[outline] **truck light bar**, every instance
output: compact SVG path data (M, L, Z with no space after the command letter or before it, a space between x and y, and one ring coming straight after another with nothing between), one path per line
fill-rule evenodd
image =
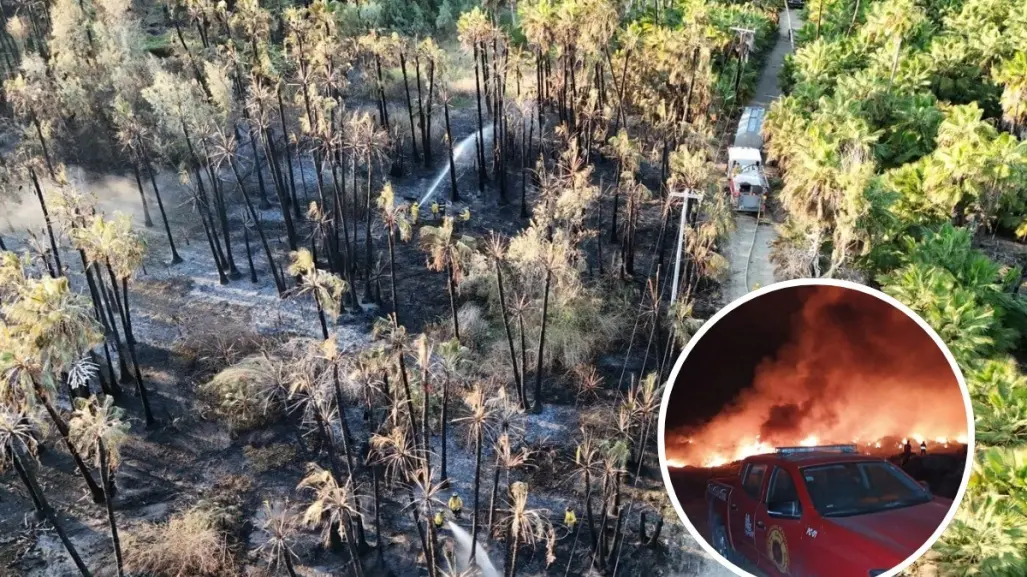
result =
M779 447L775 449L778 454L793 454L798 453L821 452L858 453L857 445L851 444L840 444L838 445L804 446L786 447Z

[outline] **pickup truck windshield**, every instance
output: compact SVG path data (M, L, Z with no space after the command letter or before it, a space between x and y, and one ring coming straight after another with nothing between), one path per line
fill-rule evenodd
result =
M869 461L841 463L801 468L803 480L807 487L815 508L823 517L837 517L859 515L911 506L930 502L931 494L888 462Z

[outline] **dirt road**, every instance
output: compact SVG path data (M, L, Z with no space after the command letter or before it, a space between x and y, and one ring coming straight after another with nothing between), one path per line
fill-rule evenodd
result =
M731 266L729 279L723 285L723 303L727 304L744 295L758 286L765 286L775 282L774 267L770 261L771 245L778 235L768 215L761 217L762 224L758 226L755 216L738 213L736 217L736 229L727 244L725 254ZM792 50L788 31L802 27L796 11L782 11L779 18L779 34L776 43L767 57L754 95L746 106L768 107L780 94L778 79L786 55Z

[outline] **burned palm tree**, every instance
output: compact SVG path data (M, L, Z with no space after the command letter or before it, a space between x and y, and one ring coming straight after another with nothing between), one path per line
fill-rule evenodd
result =
M438 351L440 359L439 366L442 377L442 403L440 419L441 469L441 483L448 484L447 466L448 460L449 401L451 385L462 380L469 362L468 355L468 349L460 344L455 338L439 345Z
M451 309L453 329L455 338L460 341L459 325L456 302L456 292L458 284L463 278L465 264L469 259L473 249L475 240L471 236L459 235L455 232L454 218L447 216L440 227L425 226L421 228L420 236L421 247L427 254L427 265L430 270L438 272L445 271Z
M428 565L428 573L430 577L439 575L438 559L439 551L437 531L434 522L435 512L444 506L440 498L441 493L444 488L444 484L436 481L435 470L427 467L427 462L416 472L411 482L412 500L408 506L417 508L424 520L424 532L428 538L423 542L425 559Z
M262 509L258 512L257 523L261 536L257 539L262 539L262 543L257 547L256 552L265 559L270 571L276 571L283 565L290 577L298 577L294 564L299 558L294 550L293 545L299 534L300 524L300 518L298 512L294 510L287 501L273 503L265 501Z
M398 366L398 371L405 398L400 400L397 395L393 395L393 407L397 412L405 404L410 427L410 433L417 444L418 425L413 406L413 399L406 364L406 356L409 343L405 327L397 326L387 319L379 318L375 322L372 328L372 336L385 342L390 355Z
M0 404L0 471L4 470L8 463L12 464L40 512L54 528L62 544L83 577L92 577L91 573L82 560L53 509L46 498L33 467L37 445L36 427L40 422L37 414L22 407L16 410L12 405Z
M506 301L503 268L505 264L507 248L503 239L499 234L492 232L482 248L494 267L496 278L499 300L500 313L502 320L510 354L511 363L517 394L522 408L527 409L527 402L523 383L524 367L518 367L517 357L512 334Z
M479 528L480 496L480 482L483 450L486 433L491 431L493 410L487 400L485 390L481 383L476 383L473 388L464 398L464 402L468 411L468 416L453 421L465 424L468 438L475 446L474 507L472 522L472 541L469 562L473 564L475 560L477 540Z
M334 274L317 268L311 252L305 248L289 254L291 262L287 270L288 275L299 278L299 285L294 291L298 294L309 293L313 296L319 317L323 338L327 340L330 336L326 319L326 313L334 322L342 310L342 299L344 294L349 288L346 282Z
M361 516L355 493L353 489L352 480L340 485L333 474L312 463L308 465L306 475L296 489L307 489L313 492L313 500L302 513L301 520L306 525L321 529L322 544L338 549L343 535L353 563L353 573L358 577L363 577L364 573L353 529L354 519Z
M511 499L510 506L505 512L504 523L508 530L510 553L508 565L505 572L505 577L515 577L517 569L517 554L520 546L526 544L534 546L539 540L543 540L547 543L546 566L550 565L555 559L555 535L552 525L548 519L548 512L543 509L534 509L529 507L528 502L529 493L527 483L517 482L511 486Z
M391 294L393 309L393 321L396 325L400 324L398 308L398 303L395 258L395 248L397 232L400 240L405 242L411 238L413 220L409 212L410 208L406 203L397 205L391 183L385 182L377 200L377 205L387 232L389 255L389 273L391 285Z
M106 507L110 533L115 554L117 572L120 577L124 576L122 549L113 506L113 494L112 489L114 472L120 463L120 448L127 438L129 425L122 420L123 411L113 405L113 398L108 396L101 402L94 397L87 399L77 399L77 407L69 424L71 438L84 457L95 457L94 464L100 472Z

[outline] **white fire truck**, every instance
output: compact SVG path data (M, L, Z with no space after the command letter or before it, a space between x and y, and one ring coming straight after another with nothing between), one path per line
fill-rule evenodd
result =
M763 211L765 198L769 191L769 184L765 176L761 149L763 144L761 132L766 109L755 107L745 107L734 140L734 145L728 148L728 181L732 205L738 212L757 213Z

